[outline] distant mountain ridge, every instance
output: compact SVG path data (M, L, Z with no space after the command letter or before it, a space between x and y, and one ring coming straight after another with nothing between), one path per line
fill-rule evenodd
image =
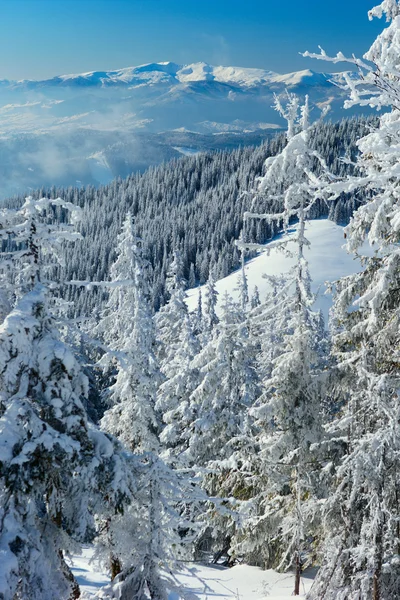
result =
M23 80L17 81L1 80L1 84L16 87L27 87L31 88L47 86L92 86L96 87L170 84L184 84L204 81L220 83L239 87L250 88L261 86L285 86L290 87L302 85L321 86L331 86L340 74L334 73L321 73L310 70L305 70L284 74L280 74L263 69L228 66L215 66L202 62L185 65L177 64L173 62L160 62L106 71L93 71L85 73L61 75L42 80Z
M312 110L311 119L319 118L322 108L330 104L329 119L333 121L359 113L356 108L346 112L342 107L347 94L336 84L342 75L335 73L319 73L309 70L280 74L268 70L228 66L214 66L202 62L185 65L169 62L160 62L114 70L101 70L78 74L68 74L42 80L0 81L0 197L46 185L73 185L106 183L114 178L182 156L201 152L262 143L287 125L274 109L274 96L290 92L296 93L302 101L308 94Z

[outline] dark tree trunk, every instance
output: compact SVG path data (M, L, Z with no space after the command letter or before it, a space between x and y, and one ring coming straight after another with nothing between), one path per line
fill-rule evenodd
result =
M380 484L378 492L380 513L379 517L378 530L375 539L375 561L373 577L373 581L372 600L381 600L381 585L382 569L384 548L383 547L383 540L384 534L383 534L385 518L382 508L384 491L384 480L386 464L386 453L384 449L382 457L383 472L381 472Z
M294 595L299 597L300 593L301 574L302 570L301 565L300 554L298 551L296 554L296 558L295 579Z
M120 560L116 557L111 554L110 557L110 564L111 580L114 580L116 576L120 574L122 570L122 566Z
M373 581L372 600L381 600L381 578L382 574L383 554L383 531L382 515L381 520L379 524L379 529L376 536L375 541L375 563L373 577Z
M227 537L225 541L221 550L216 552L213 557L212 564L217 564L220 559L225 555L229 555L229 551L231 543L231 538ZM229 564L230 560L229 558L227 562L228 564L225 566L232 566Z

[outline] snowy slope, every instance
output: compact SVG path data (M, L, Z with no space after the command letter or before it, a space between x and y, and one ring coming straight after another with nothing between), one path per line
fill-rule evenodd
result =
M186 592L191 592L190 598L194 600L208 600L212 598L216 600L289 600L293 597L294 577L292 573L280 574L272 570L264 571L259 568L245 565L239 565L230 569L216 566L215 567L198 565L188 566L186 570L176 576ZM306 575L302 580L302 597L304 598L312 584L312 578ZM178 593L171 593L168 600L180 600Z
M183 566L181 571L176 574L175 584L182 589L185 595L174 592L170 593L169 600L179 600L183 598L193 600L252 600L291 600L295 577L290 573L280 574L272 570L264 571L256 567L251 567L244 565L236 566L230 569L218 566L206 566L192 563ZM81 556L74 556L72 563L72 569L81 589L83 600L93 599L98 591L110 580L107 576L96 569L95 565L90 563L92 548L86 547ZM312 583L312 572L302 577L302 598L309 590Z
M332 301L332 297L326 294L325 282L334 281L341 277L361 270L360 261L347 253L343 246L345 242L342 227L326 219L321 219L308 222L305 234L311 243L311 248L304 252L309 263L311 276L313 280L313 291L318 293L316 307L322 310L327 323L328 315ZM256 285L260 291L260 299L264 299L269 287L268 283L262 274L277 275L287 272L294 263L294 258L286 257L274 248L269 254L265 252L248 262L245 267L248 281L250 297ZM236 272L217 282L216 287L219 294L219 303L226 291L237 299L238 295L235 289L238 283L238 273ZM188 305L190 310L194 310L197 306L198 288L188 290ZM369 249L365 248L364 254L372 253Z

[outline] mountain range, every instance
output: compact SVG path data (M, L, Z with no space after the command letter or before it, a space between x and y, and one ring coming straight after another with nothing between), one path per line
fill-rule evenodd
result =
M307 85L324 85L337 75L318 73L307 70L281 75L274 72L255 68L213 66L202 62L185 65L181 65L171 62L160 62L125 68L113 71L94 71L78 74L57 76L47 80L22 80L18 81L0 80L0 84L34 89L39 87L56 86L135 86L166 84L186 84L194 82L209 81L247 88L256 87L262 85L285 85L290 86L297 85L306 80Z
M273 108L274 95L290 91L302 97L309 95L315 119L325 105L331 104L331 119L338 119L348 112L343 110L345 92L336 85L340 78L338 73L319 73L307 70L286 74L251 68L214 66L203 63L181 65L171 62L159 62L112 71L96 71L73 75L63 75L43 80L0 81L0 155L4 158L0 167L0 185L3 195L42 185L88 183L97 184L181 155L207 150L259 143L285 126Z

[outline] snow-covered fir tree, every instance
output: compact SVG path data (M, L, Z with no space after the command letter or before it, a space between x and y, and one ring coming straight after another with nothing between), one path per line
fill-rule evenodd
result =
M101 422L102 428L122 441L127 448L137 452L155 449L158 445L158 421L155 411L156 394L161 377L154 351L155 345L155 336L152 312L148 297L148 286L145 261L142 255L141 242L135 236L131 215L128 213L118 240L117 258L111 269L111 291L107 305L96 332L104 332L104 340L111 350L102 357L100 364L107 365L110 358L116 358L118 364L115 382L108 390L107 395L112 406L105 414Z
M201 288L199 286L198 291L198 298L196 311L191 314L193 329L194 334L199 338L203 332L204 325L203 306L203 297Z
M218 324L219 320L216 312L216 308L218 300L218 293L215 286L215 279L214 274L215 273L211 272L208 279L206 286L204 306L203 312L204 334L206 337L211 334L215 326Z
M169 591L176 592L178 597L180 585L175 578L175 573L179 570L182 559L191 559L191 546L195 530L192 513L198 514L200 505L205 499L198 489L196 484L189 479L186 473L173 470L154 451L131 455L130 463L137 488L134 500L122 514L116 514L107 525L104 535L100 538L97 553L107 564L110 549L112 549L114 561L118 561L120 569L110 584L102 589L98 597L104 599L133 600L167 600Z
M374 600L400 599L399 508L400 431L399 426L399 369L398 365L400 264L399 237L400 212L399 208L400 182L398 171L399 153L400 110L398 102L400 95L400 6L397 0L386 0L370 11L370 17L386 18L389 24L377 38L363 60L355 58L346 59L341 53L331 59L323 52L315 57L336 62L345 60L358 67L358 75L345 74L343 84L350 94L346 106L360 105L386 109L375 128L358 142L360 154L356 164L361 174L332 184L326 192L332 199L348 189L359 190L366 201L356 212L346 230L349 250L356 253L365 239L377 249L375 255L365 260L365 271L337 282L334 309L334 329L333 347L339 366L338 385L346 402L329 426L333 447L341 447L342 459L334 474L333 490L325 510L325 533L327 540L324 562L309 596L314 600L370 598Z
M192 323L187 313L183 315L179 333L179 343L175 345L175 351L169 362L168 366L165 370L166 380L159 386L156 408L162 416L165 425L160 436L160 440L164 448L168 449L169 456L184 462L184 452L188 448L190 437L190 428L192 415L190 410L189 399L192 393L199 383L199 372L193 362L199 351L200 347L198 338L194 335Z
M182 340L183 328L187 326L186 318L188 315L188 309L185 300L186 296L185 289L185 281L183 277L183 266L181 254L176 251L168 272L166 282L166 290L170 297L167 303L158 312L156 316L157 342L157 353L163 373L167 377L169 377L169 369Z
M79 542L94 531L94 512L106 512L106 502L116 508L127 491L125 484L114 480L119 459L112 441L88 424L82 401L87 394L88 383L70 348L61 340L57 322L52 313L50 299L51 277L63 241L77 239L68 222L61 226L53 221L53 207L58 206L76 217L79 210L60 199L53 201L44 198L38 201L28 198L20 211L2 211L0 237L12 242L3 256L2 268L11 266L11 276L16 273L15 282L18 301L0 327L0 539L1 556L0 595L5 600L70 599L79 597L79 588L64 559L64 553L74 548L74 540Z
M229 548L231 536L235 530L234 512L215 507L215 497L233 497L241 486L241 470L253 439L249 409L254 403L258 393L258 385L255 367L255 346L252 340L248 321L239 304L227 295L223 300L221 320L208 337L208 341L189 364L190 371L195 373L195 387L189 397L180 403L177 423L180 427L179 434L182 441L180 459L198 473L204 490L214 499L211 504L206 504L198 516L202 531L195 546L199 550L208 539L217 550Z
M98 541L98 555L107 563L110 556L114 580L99 596L105 598L162 600L167 597L166 586L166 575L181 556L182 542L181 531L187 531L185 542L190 543L189 524L184 512L189 514L196 488L184 473L174 470L160 458L162 450L159 439L160 426L155 408L158 387L161 381L160 371L154 354L155 334L144 261L139 242L134 233L131 215L128 214L118 240L117 257L112 269L112 281L107 284L111 289L108 304L97 330L107 332L105 338L110 345L114 342L109 336L108 322L112 315L116 322L115 347L112 346L100 362L105 365L111 357L118 362L116 380L107 393L112 405L101 420L102 428L114 435L133 453L129 460L137 490L133 501L121 515L117 514L103 526L103 534ZM177 275L178 269L172 268L171 301L175 308L182 293L182 285ZM164 333L168 324L176 325L176 321L163 319ZM168 371L173 379L177 367L171 364ZM179 327L190 326L189 317L185 311L185 323ZM174 588L173 578L170 574L168 586ZM173 391L167 401L174 402ZM176 339L175 350L180 350Z
M189 408L191 415L189 446L185 454L191 465L205 467L213 461L217 462L229 459L233 451L230 445L231 440L242 433L248 410L253 404L257 395L257 381L254 366L254 352L252 348L248 323L240 306L232 300L230 296L226 295L222 306L222 319L209 342L194 359L193 364L199 371L199 383L189 399Z
M250 300L250 304L252 309L256 308L261 304L258 286L255 286Z
M239 548L248 555L257 554L264 564L281 568L296 567L295 595L300 594L300 575L305 553L310 551L309 545L317 530L317 513L316 486L320 466L311 448L323 438L320 376L321 366L321 341L324 337L322 319L312 308L315 298L311 291L311 279L304 251L310 244L306 236L306 223L324 180L325 162L310 147L311 128L309 124L308 99L302 107L296 96L288 94L286 102L276 99L276 109L288 121L287 142L281 153L266 160L266 173L260 180L253 201L253 208L267 202L270 196L281 203L281 211L276 214L253 212L245 213L245 221L250 219L272 221L282 225L286 233L292 219L298 220L295 235L275 242L278 248L287 253L293 244L295 248L296 263L290 274L283 278L270 278L272 289L269 306L255 308L254 312L263 317L268 341L263 344L264 355L261 359L261 373L263 377L263 391L252 413L257 420L260 451L259 459L253 462L260 478L252 492L259 491L247 502L250 513L247 523L247 532ZM240 242L242 248L256 248L256 244ZM320 177L315 174L316 165L323 169Z

